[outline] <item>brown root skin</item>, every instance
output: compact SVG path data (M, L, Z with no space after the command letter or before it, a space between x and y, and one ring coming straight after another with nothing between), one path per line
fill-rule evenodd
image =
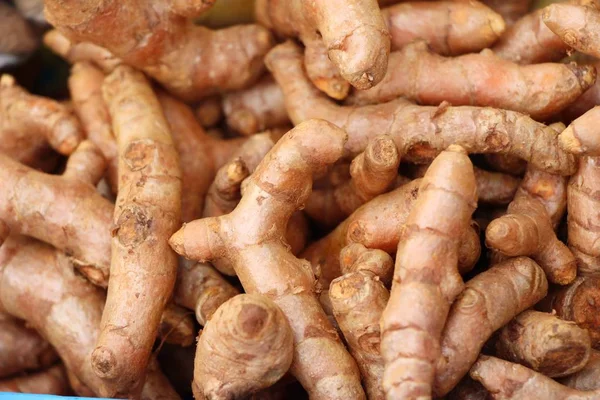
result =
M360 243L369 248L382 250L393 254L397 248L400 238L400 231L398 227L404 224L418 196L421 180L415 180L388 193L378 196L359 208L325 237L313 243L300 256L310 261L314 269L320 271L320 278L319 282L323 288L327 288L332 280L341 275L339 256L342 249L350 243ZM468 229L460 240L461 244L459 251L459 269L463 271L470 270L478 260L481 250L478 230Z
M56 353L50 344L41 337L35 330L28 327L22 322L0 311L0 378L4 378L28 370L38 370L51 366L58 358Z
M188 222L200 217L204 208L205 196L217 170L229 160L234 152L238 149L245 139L222 140L208 135L196 119L192 110L184 103L163 92L159 91L157 94L164 114L169 125L173 140L178 150L182 173L182 187L186 189L182 193L182 222ZM203 154L203 157L198 157L198 154Z
M213 317L205 326L199 338L196 352L193 388L208 399L225 399L242 398L272 385L286 373L292 362L294 341L292 331L284 315L277 305L265 296L244 294L235 297L222 304Z
M496 344L496 354L501 358L524 365L549 377L561 377L569 375L582 369L589 360L591 349L590 338L587 330L578 327L574 322L564 321L554 315L530 310L522 313L516 317L500 331L499 339Z
M75 112L81 121L87 136L102 152L108 164L107 179L113 193L117 193L118 180L117 176L118 162L117 147L111 124L109 113L102 97L101 87L104 80L104 73L91 64L86 62L73 64L69 78L69 89L73 103Z
M363 245L359 243L352 243L343 248L340 254L340 263L342 274L348 274L359 271L365 271L370 273L377 277L385 286L389 287L392 281L394 270L394 261L390 255L382 250L374 249L368 249Z
M172 11L182 16L190 18L196 17L200 15L210 9L214 4L217 0L176 0L172 2Z
M552 223L555 230L563 217L567 209L567 190L568 178L550 173L531 167L527 169L515 197L524 197L532 199L536 199L541 202Z
M445 103L437 107L417 106L402 98L382 104L358 107L340 106L322 96L306 78L302 65L302 54L299 48L290 41L275 47L266 57L266 63L284 92L288 114L295 124L313 118L323 118L345 130L349 137L345 150L347 156L357 155L365 149L370 138L383 134L391 135L404 161L420 163L428 162L451 144L461 145L470 153L497 153L514 155L526 160L538 168L562 175L571 175L575 170L574 157L560 147L554 130L519 113L511 111L467 106L452 107Z
M478 198L478 202L491 205L505 205L510 203L520 185L521 180L511 175L497 172L493 172L474 167L474 171L477 184Z
M451 400L490 400L490 396L489 393L480 383L473 380L468 376L464 377L458 385L447 395L446 399Z
M182 347L188 347L195 343L196 336L197 334L192 313L187 310L172 303L168 303L161 317L158 330L158 336L160 340L170 344L178 345Z
M61 154L68 155L72 153L83 138L84 134L79 122L68 108L54 100L30 94L16 84L12 76L5 74L0 77L0 152L16 160L28 165L35 165L38 158L48 144Z
M355 157L350 166L350 179L340 185L313 191L305 206L304 212L320 225L329 228L334 227L358 208L365 203L388 190L392 185L397 175L400 162L400 156L392 139L388 136L382 135L371 139L364 152Z
M568 151L580 155L596 156L600 155L600 140L596 136L595 124L600 123L600 105L593 108L572 122L559 136L560 144Z
M501 16L479 2L469 1L438 1L434 2L407 2L384 8L382 12L391 36L391 50L398 50L416 40L425 40L434 52L438 54L451 56L480 51L491 46L504 32L505 24Z
M330 97L337 100L343 100L348 94L351 86L341 75L338 68L332 62L329 57L327 49L323 41L318 38L304 41L305 48L304 53L304 63L308 77L317 88L325 93Z
M591 55L595 57L600 57L600 9L597 3L593 0L588 0L572 4L567 3L559 4L552 4L543 9L542 17L544 24L570 47L585 54Z
M499 263L467 282L465 289L452 305L444 330L441 343L442 353L437 364L434 392L436 396L444 396L465 376L486 342L496 330L500 328L521 312L531 307L547 295L548 282L541 268L529 258L519 257Z
M367 89L378 83L384 76L387 66L387 59L390 49L390 37L376 0L345 0L333 2L320 2L316 3L304 0L279 1L275 0L258 0L255 5L256 19L262 24L285 36L298 37L304 42L322 39L332 62L339 70L342 77L356 88Z
M383 375L384 363L379 349L380 339L379 320L389 298L389 292L375 274L363 269L348 273L332 281L329 291L329 296L332 305L333 313L349 347L351 353L355 359L362 375L366 393L369 399L384 399L385 395L381 383Z
M289 120L285 106L283 93L277 84L269 74L258 81L258 82L249 88L229 93L224 95L222 103L224 113L228 127L243 135L251 135L266 129L288 124Z
M369 90L353 92L345 103L361 105L382 103L402 96L424 105L438 105L446 100L454 106L466 105L492 107L516 111L528 115L537 120L543 120L559 112L570 104L589 88L596 81L596 69L590 65L550 63L523 66L501 59L490 51L485 50L477 54L469 54L453 58L445 58L430 51L426 43L421 41L408 45L398 52L391 52L386 75L380 83ZM549 76L554 86L549 88Z
M520 176L523 175L527 168L527 163L526 161L514 156L502 154L485 154L484 156L487 166L492 170L509 174L516 176Z
M194 310L197 322L204 326L221 304L240 293L239 291L226 281L223 278L210 264L185 261L180 263L178 270L178 276L174 292L174 301L178 304L189 309Z
M273 148L262 161L246 185L244 195L233 213L216 218L207 218L188 223L171 237L170 244L179 253L187 258L198 260L226 262L234 268L246 292L250 294L263 294L272 299L283 311L292 327L294 334L294 358L291 371L314 399L352 399L364 397L356 364L346 351L318 302L314 290L315 281L309 263L293 256L285 242L285 232L287 223L292 214L305 202L310 193L313 175L341 157L346 134L338 128L324 121L313 120L302 124L287 133Z
M91 360L94 371L103 381L102 394L107 397L138 395L142 388L146 369L159 326L161 315L172 292L176 278L177 258L166 241L176 229L181 219L181 173L178 155L172 140L169 127L150 85L143 74L125 66L120 66L104 80L103 94L110 113L117 142L119 158L119 188L113 220L111 251L111 276L99 336Z
M169 1L136 0L129 8L119 3L104 3L95 1L66 1L52 0L45 3L45 11L48 21L73 42L89 42L104 48L127 64L141 70L159 82L174 94L189 101L196 100L219 91L240 89L254 82L263 70L262 59L272 45L272 37L268 30L258 25L241 25L214 31L204 27L194 25L193 21L172 12ZM105 17L107 13L111 15L111 23L107 25ZM62 54L69 47L62 44Z
M582 369L577 372L559 380L560 383L571 388L584 391L587 391L600 389L600 351L592 350L588 361Z
M600 103L600 82L598 79L594 85L593 85L579 97L561 113L561 119L565 121L572 121L580 117ZM594 61L596 62L591 63L596 69L598 71L600 67L600 62Z
M578 400L588 400L596 399L600 393L595 391L584 392L566 387L551 379L526 367L493 357L481 355L470 371L471 377L482 384L492 394L494 399L511 400L527 400L536 398L550 400L561 400L565 399Z
M577 260L579 276L594 275L600 273L600 237L597 227L600 222L600 214L598 210L598 203L600 199L600 157L581 157L579 161L579 169L570 179L567 191L568 195L567 202L570 211L567 218L568 238L568 245Z
M118 65L122 64L122 60L116 57L106 49L88 42L73 43L70 39L57 30L55 29L49 31L44 35L43 40L44 44L54 52L70 63L75 64L79 62L88 62L92 63L101 69L106 73L112 72Z
M48 175L31 169L10 159L6 156L0 154L0 180L6 184L8 189L0 192L0 217L13 234L23 234L45 241L66 252L73 257L75 266L92 282L103 287L107 286L110 264L110 229L113 210L114 206L100 195L91 183L54 175Z
M56 365L45 370L38 372L16 377L0 380L0 392L30 393L35 394L44 394L64 396L72 394L72 393L64 366L60 365Z
M600 278L596 277L587 276L578 278L570 285L561 289L550 298L550 308L543 311L556 312L557 317L577 323L580 327L588 330L592 343L592 347L597 348L600 344L600 312L598 308L600 304L600 292L597 287L600 287Z
M502 16L507 25L511 25L527 13L533 1L531 0L485 0L482 2L491 8Z
M50 246L23 236L11 236L0 249L0 306L12 315L24 320L54 347L65 365L87 390L83 395L89 395L89 391L100 396L101 381L92 370L90 356L99 333L100 321L105 298L104 292L76 274L69 258L63 253ZM178 399L177 395L165 380L156 366L149 368L141 398L150 399ZM157 392L156 387L163 388ZM65 319L65 315L72 316Z
M0 4L0 53L14 55L19 57L28 55L38 47L39 43L39 39L35 32L19 12L9 4L4 2Z
M451 305L455 298L462 290L464 285L458 271L458 251L460 238L469 227L470 218L477 205L477 193L473 167L465 150L459 146L452 145L435 159L422 180L418 198L403 227L397 253L393 285L389 301L381 318L381 352L385 361L383 387L388 398L415 398L431 396L435 374L435 366L441 354L440 349L441 334Z
M550 281L557 284L564 285L571 283L576 278L577 266L575 258L567 246L556 237L550 217L543 204L538 199L524 195L518 194L508 207L507 214L491 222L486 229L486 246L501 253L502 255L511 257L518 256L530 256L543 268Z
M201 100L195 107L194 113L199 123L205 128L210 128L216 126L222 120L223 116L223 110L221 104L221 96L211 96Z
M542 20L542 15L543 11L540 9L527 14L514 23L504 34L500 39L492 48L493 52L499 57L522 65L549 62L557 62L566 56L569 47L556 35L546 26Z

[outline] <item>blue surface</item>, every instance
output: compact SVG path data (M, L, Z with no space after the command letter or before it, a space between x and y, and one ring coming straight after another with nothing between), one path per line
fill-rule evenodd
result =
M66 400L95 400L87 397L78 397L58 396L50 395L34 394L12 393L0 393L0 399L5 400L11 399L20 400L57 400L61 399Z

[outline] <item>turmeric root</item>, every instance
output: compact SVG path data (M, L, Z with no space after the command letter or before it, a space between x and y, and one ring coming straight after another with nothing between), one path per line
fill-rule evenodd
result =
M221 104L221 96L212 96L201 100L199 104L195 108L195 115L198 121L202 127L209 128L216 126L221 120L223 116L223 110Z
M2 2L0 5L0 53L3 59L0 62L0 66L4 66L5 61L13 62L17 61L21 58L28 55L36 49L39 44L39 40L35 32L28 23L26 19L14 8L8 3Z
M595 127L600 119L600 106L593 108L572 122L560 135L560 143L566 150L576 154L583 155L596 156L600 155L600 141L596 137L597 133Z
M487 5L502 16L505 22L510 26L517 20L526 14L531 6L532 0L485 0L482 2Z
M158 329L161 315L172 292L176 277L177 257L168 245L167 239L176 229L181 217L181 175L178 156L172 140L168 124L163 115L158 101L144 76L129 67L120 66L103 83L103 94L111 116L117 141L119 158L119 188L113 220L111 274L99 337L91 358L94 371L104 381L103 390L104 396L134 395L141 390L146 369Z
M431 52L423 41L406 46L401 52L391 52L387 72L383 80L377 85L367 91L354 91L347 100L346 104L374 104L389 101L399 97L404 97L426 105L437 105L446 100L454 106L466 105L494 107L515 111L530 115L534 119L542 120L559 112L574 101L594 83L596 78L596 70L592 65L586 65L551 63L523 66L501 59L487 49L478 54L469 54L454 58L445 58ZM493 83L489 80L493 76Z
M282 311L267 296L243 294L234 297L221 305L213 317L206 325L199 339L196 352L193 387L195 398L222 399L244 398L249 395L274 384L286 373L292 362L294 341L292 330Z
M221 90L234 90L247 86L257 79L263 69L262 58L272 45L271 34L264 28L257 25L242 25L215 31L194 24L184 16L178 15L176 7L172 8L169 1L138 0L126 7L122 3L106 4L95 0L66 2L58 0L45 1L45 10L48 21L69 39L78 42L89 42L104 48L127 64L141 70L159 82L174 94L189 101L196 100ZM104 17L111 14L111 23L107 25ZM63 44L61 49L69 48Z
M596 57L600 56L600 9L595 0L588 0L577 3L572 3L552 4L543 9L543 20L547 27L559 37L570 47L583 53Z
M509 204L514 197L520 185L521 181L517 178L508 174L493 172L474 167L474 171L477 184L478 199L479 203L483 203L493 205L502 205Z
M598 81L593 85L579 97L561 113L561 119L567 121L572 121L580 117L600 103L600 81ZM590 63L598 71L600 67L600 62L595 62Z
M84 126L87 136L101 151L107 162L107 179L113 193L117 193L118 176L117 178L118 161L117 145L113 134L110 117L102 96L101 88L104 81L104 73L89 63L81 62L73 65L69 79L69 88L75 111Z
M500 331L499 339L496 345L497 355L504 359L524 365L549 377L560 377L569 375L582 369L588 361L591 352L590 337L586 330L578 327L574 322L565 321L551 314L534 311L525 311L516 317Z
M547 295L548 282L541 268L531 259L524 257L516 257L497 264L476 276L466 283L466 288L452 305L442 336L440 357L437 366L434 391L437 396L443 396L451 390L469 370L486 342L496 330L500 328L521 312L531 307Z
M108 279L111 253L109 235L113 205L99 194L91 182L68 178L69 164L64 176L48 175L28 168L0 153L0 181L4 182L6 190L0 191L0 218L13 234L24 234L49 243L71 255L75 264L84 275L95 284L106 287ZM99 161L103 160L99 150L89 142L82 142L75 153L82 152L84 162L89 163L93 160ZM100 177L103 170L98 164L88 164L86 169L100 171ZM92 148L95 149L97 159L90 157ZM74 168L81 168L81 163L75 163Z
M10 236L0 249L0 305L10 314L25 321L39 332L56 350L67 368L80 381L83 386L97 395L101 395L101 381L92 370L90 358L98 334L105 295L101 289L80 278L74 271L69 257L50 246L25 237ZM169 385L156 366L150 366L141 398L154 399L178 399L177 395Z
M600 389L600 352L595 350L591 350L590 356L588 361L582 369L566 377L559 380L560 383L571 388L584 391Z
M487 166L496 171L505 173L517 176L524 174L527 168L527 163L526 161L514 156L501 154L485 154L484 156Z
M69 155L73 152L83 137L82 129L76 117L69 112L67 108L54 100L32 95L17 85L13 77L5 74L0 77L0 152L16 160L28 165L33 165L43 152L47 143L61 154Z
M435 2L407 2L391 6L382 10L382 14L387 24L391 37L391 50L398 50L416 40L425 40L436 54L451 56L480 51L491 46L502 34L505 29L505 24L501 16L479 2L471 1L437 1Z
M600 287L600 278L589 276L579 277L570 285L559 290L551 296L549 296L548 303L544 308L544 311L553 312L562 319L572 321L582 328L587 329L590 335L592 346L596 348L600 345L600 321L598 308L600 304L600 292L597 287Z
M469 227L470 217L477 204L476 184L472 165L465 150L453 144L433 161L421 183L419 196L403 227L397 253L394 281L389 301L381 318L381 352L385 361L383 387L388 398L415 398L431 396L436 364L440 355L440 339L451 304L464 287L457 268L459 239Z
M304 63L308 77L315 86L330 97L337 100L343 100L349 92L351 84L343 78L339 70L329 57L327 47L320 37L304 39L305 50L304 51Z
M390 137L384 135L371 138L364 152L355 157L350 166L350 179L338 186L313 191L305 206L305 213L321 225L327 227L333 227L362 205L378 195L384 193L390 188L398 174L398 169L400 162L400 156L393 141Z
M256 18L259 22L280 34L290 37L299 37L302 41L317 40L321 37L327 49L329 57L345 79L356 88L365 89L377 84L384 76L387 66L387 59L390 49L390 37L381 14L376 0L346 0L338 2L322 2L316 3L304 0L277 1L273 0L257 0L255 7Z
M577 261L579 275L596 275L600 273L600 249L596 243L600 243L600 233L597 228L600 223L600 215L597 210L597 205L600 186L600 157L580 157L579 162L579 169L570 179L567 192L569 213L567 218L568 236L568 244Z
M362 206L326 236L310 245L300 256L310 261L314 268L320 272L320 283L323 288L327 288L330 282L341 275L339 256L342 249L350 243L359 243L371 249L378 249L391 253L395 251L398 245L400 238L399 226L403 226L418 196L421 180L415 180L397 189L377 197ZM479 234L477 229L468 229L460 239L461 244L459 250L459 269L468 270L472 268L479 258L480 252Z
M266 129L287 124L289 120L284 104L283 94L281 90L271 77L267 75L260 80L254 85L249 88L223 95L223 109L228 127L243 135L251 135Z
M262 294L272 299L282 310L292 327L294 334L294 358L291 371L314 399L345 399L364 398L356 365L344 348L322 309L314 293L314 278L308 262L298 259L291 254L285 243L284 237L287 220L309 197L313 174L337 160L342 154L345 135L343 131L324 121L309 121L298 126L284 136L262 161L246 185L245 194L233 213L216 218L207 218L189 223L173 235L170 240L171 245L180 255L200 261L217 260L231 265L235 270L246 292L250 294Z
M368 399L385 399L381 382L383 375L384 363L380 351L380 335L379 320L389 298L389 292L382 283L385 278L389 282L393 273L393 259L386 253L380 250L370 250L359 244L353 244L345 247L340 256L341 263L345 272L343 276L332 281L329 291L329 296L335 318L356 361L361 372Z
M64 367L61 365L57 365L36 373L0 380L0 392L30 393L35 394L68 395L71 394L71 390Z
M51 366L58 359L55 351L50 344L46 341L34 330L26 327L24 323L0 311L0 378L4 378L8 376L28 370L37 370Z
M451 144L462 145L469 153L497 153L514 155L524 159L540 169L563 175L571 175L575 168L573 156L564 151L558 144L557 135L553 129L540 124L521 114L512 111L474 107L450 107L445 103L438 107L417 106L401 98L384 104L359 107L348 107L340 106L322 97L306 78L302 69L301 52L291 41L274 48L267 56L266 63L284 92L288 113L294 124L313 118L323 118L345 130L349 137L345 150L347 155L356 155L365 149L370 138L383 134L391 135L404 161L422 163L432 159Z
M480 383L475 381L468 376L466 376L448 395L446 398L449 400L489 400L489 393Z
M575 258L566 245L557 238L554 230L553 221L544 205L543 200L536 199L536 177L528 172L529 177L524 180L525 184L520 185L523 189L518 191L514 199L508 206L507 214L491 222L486 229L486 245L506 256L530 256L543 268L550 281L557 284L566 285L574 280L577 272L577 266ZM559 221L564 211L564 179L562 185L558 184L559 202L562 197L562 205L558 205L559 209L556 214L555 221ZM550 198L555 194L551 184L547 185L542 184L537 186L542 193L546 189ZM552 198L549 202L545 202L553 207L556 205ZM544 176L543 172L538 175Z
M221 304L240 293L232 286L210 265L205 263L198 263L184 262L179 264L177 282L175 286L174 297L175 302L189 309L194 310L197 322L204 326Z
M188 347L195 343L196 334L197 334L195 325L193 319L189 318L189 311L172 303L166 305L165 311L161 316L158 331L158 337L166 343L178 345L184 347Z
M550 400L570 399L575 400L590 400L598 398L600 392L594 391L585 392L569 388L545 376L526 367L496 358L481 355L469 373L472 378L482 383L488 391L492 393L494 399L513 400L526 400L536 398Z

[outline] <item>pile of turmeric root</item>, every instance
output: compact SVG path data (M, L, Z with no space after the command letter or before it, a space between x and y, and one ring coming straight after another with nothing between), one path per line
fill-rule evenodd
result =
M600 399L600 78L600 1L568 0L537 8L530 1L254 0L255 23L212 29L196 22L217 0L46 0L25 2L48 27L41 39L31 35L22 10L0 1L0 56L22 57L40 42L70 64L67 99L46 98L32 93L6 72L0 82L0 391L136 399L286 399L341 400L364 399Z

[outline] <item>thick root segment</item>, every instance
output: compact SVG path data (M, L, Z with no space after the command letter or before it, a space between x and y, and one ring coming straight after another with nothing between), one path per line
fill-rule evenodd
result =
M600 122L600 105L590 110L580 117L575 120L561 133L559 138L562 146L567 150L575 154L593 156L600 156L600 139L597 138L596 124Z
M579 168L575 175L570 179L568 187L568 241L569 247L577 260L579 275L600 275L600 210L598 204L600 200L600 157L580 157Z
M60 365L56 365L43 371L26 375L0 380L0 392L8 392L52 395L65 396L71 394L71 389L64 366Z
M43 152L47 143L59 153L67 155L72 153L84 136L83 131L76 117L63 105L53 100L30 94L17 85L13 77L9 75L1 75L0 80L0 152L25 164L35 166L38 158Z
M244 135L252 135L263 130L284 125L289 124L289 119L285 110L283 94L281 90L270 76L266 76L250 88L230 93L224 95L222 103L227 124L231 129Z
M442 396L448 393L465 375L477 357L485 343L495 331L503 326L521 312L532 306L547 295L548 283L542 269L530 259L523 257L518 257L498 264L467 282L465 289L453 304L442 335L441 352L437 367L434 390L435 396Z
M512 400L544 399L549 400L561 400L565 399L580 400L592 400L598 398L600 392L596 391L585 392L573 389L560 384L552 379L521 365L512 363L497 358L481 355L470 372L471 377L481 383L491 393L495 399Z
M172 292L176 277L177 257L168 245L167 239L176 229L181 217L181 175L178 156L172 141L170 131L159 104L149 84L142 74L122 65L106 78L103 87L104 98L109 108L117 141L119 156L119 188L113 220L111 275L99 338L92 356L92 363L95 373L104 380L103 395L111 397L118 395L134 395L141 390L147 365L160 322L161 315Z
M99 194L93 186L94 182L80 180L73 177L98 177L102 170L97 163L102 157L98 149L92 149L93 143L83 142L73 156L77 162L70 162L64 176L49 175L36 171L14 161L4 155L0 155L0 181L6 185L4 190L0 191L0 218L12 233L27 235L49 243L72 256L74 263L85 276L92 282L103 287L107 286L110 263L110 245L109 234L113 205Z
M323 97L306 78L302 65L302 55L300 49L290 41L274 48L267 56L266 63L284 92L288 114L294 124L313 118L322 118L345 130L349 137L345 150L348 155L357 155L365 149L370 138L387 133L394 141L403 160L419 163L428 162L451 144L459 144L470 153L497 153L514 155L527 161L537 168L561 175L571 175L575 170L574 157L559 146L556 131L522 114L511 111L467 106L452 107L445 103L437 107L417 106L401 98L384 104L352 107L338 105Z
M233 266L247 294L264 294L274 301L286 315L294 333L294 359L291 370L313 399L358 399L364 397L356 364L344 348L322 309L314 293L314 278L309 264L293 256L285 242L286 225L290 217L306 200L310 194L313 173L321 170L341 157L346 134L326 121L309 121L288 132L273 148L259 165L247 184L241 201L232 213L218 218L208 218L188 223L170 238L171 246L180 254L188 258L204 261L215 260Z
M405 2L388 7L382 10L382 14L387 24L391 37L391 50L398 50L417 40L425 40L436 54L451 56L480 51L491 46L504 32L505 24L501 16L487 7L478 2L470 1L437 1L435 2Z
M390 137L383 135L373 138L369 143L365 151L355 157L350 166L350 179L337 186L313 191L306 204L305 211L310 217L325 227L334 227L362 205L377 196L387 191L393 183L398 175L398 169L400 162L400 156L393 141Z
M305 42L319 40L320 34L333 64L338 68L343 78L358 89L367 89L378 83L384 77L387 66L387 59L390 49L390 37L381 14L376 0L344 0L321 2L314 2L303 0L257 0L256 5L256 15L259 22L281 34L292 37L298 37Z
M574 101L594 83L596 78L596 71L593 65L586 65L551 63L522 66L499 58L490 51L484 51L478 54L469 54L454 58L445 58L429 51L426 42L418 42L407 46L401 51L390 54L387 75L377 86L365 91L355 91L347 101L348 104L375 104L392 100L398 97L404 97L425 105L439 105L445 100L455 106L465 105L482 106L511 110L529 115L535 119L542 120L559 112ZM494 76L492 83L489 76Z
M509 204L514 197L520 185L521 181L517 178L511 175L505 173L489 171L474 167L474 170L477 183L479 202L492 205L504 205Z
M440 355L440 339L451 304L464 287L458 271L458 255L459 239L469 227L470 216L476 207L477 197L473 167L464 149L459 146L451 146L433 161L421 183L419 196L403 227L397 253L393 287L390 298L381 319L381 351L385 361L383 387L388 398L415 398L431 396L436 364Z
M552 4L543 9L543 21L547 27L565 42L570 47L583 53L598 57L600 56L600 10L597 3L593 0L587 0L573 3Z
M489 224L486 230L486 245L506 256L530 256L543 268L551 282L563 285L569 284L575 279L577 272L577 264L574 256L566 245L556 237L554 227L560 220L565 209L565 187L566 179L536 170L530 167L514 200L509 204L506 215L496 219Z
M310 261L314 269L319 272L320 278L319 284L324 288L328 287L330 282L342 274L339 261L340 253L345 246L352 243L359 243L371 249L379 249L393 254L396 250L400 239L399 226L403 226L418 197L421 180L417 179L402 186L388 193L379 196L368 202L359 208L325 237L311 244L300 256ZM470 270L478 260L481 251L478 229L467 229L460 240L459 257L459 269L463 271Z
M370 250L359 244L353 244L345 247L340 256L340 260L346 272L342 277L336 279L332 282L328 292L334 316L360 369L367 395L369 399L384 399L385 395L383 391L382 382L384 363L380 351L380 330L379 323L381 315L389 298L389 292L384 285L383 280L390 281L393 270L393 260L388 254L380 250Z
M499 339L496 345L497 355L503 358L526 366L549 377L560 377L569 375L582 369L588 361L591 351L590 337L587 330L580 328L573 322L562 320L554 315L530 310L520 314L501 330Z
M333 63L329 57L327 48L322 40L318 39L304 41L305 47L304 58L304 62L308 77L317 88L325 93L330 97L337 100L343 100L348 94L350 89L350 85L341 75L338 68Z
M101 387L103 383L92 370L90 357L98 336L105 295L103 291L88 282L75 273L71 262L66 255L50 246L22 236L11 236L0 249L0 306L12 315L25 321L39 332L56 350L68 370L81 383L82 395L101 395ZM177 395L153 361L149 368L141 398L156 399L178 399Z
M483 3L487 5L501 15L505 21L510 27L513 23L517 20L526 14L531 6L532 0L484 0Z
M195 311L196 318L199 323L204 326L221 304L240 293L239 291L226 281L223 278L211 265L204 263L181 262L179 266L177 282L175 287L174 296L174 301L178 304L187 308Z
M102 85L104 81L104 73L90 63L82 62L73 65L69 79L69 88L75 111L84 126L87 136L101 151L108 163L107 174L107 179L113 193L117 193L118 176L117 178L118 162L117 146L112 130L109 112L102 97Z
M257 25L241 25L215 31L194 25L192 21L174 12L169 1L135 0L133 4L106 3L89 0L85 1L52 1L44 4L47 20L69 39L75 42L89 42L106 50L102 51L94 47L90 54L97 56L108 51L125 63L143 71L178 96L190 101L224 90L234 90L242 88L254 82L263 70L262 59L272 45L272 37L266 29ZM73 52L70 44L63 43L58 46L61 54ZM106 14L111 14L111 24L106 23Z
M57 354L50 344L46 341L33 329L26 327L24 323L0 311L0 378L2 378L29 370L37 370L51 366L57 359Z
M600 285L600 278L593 276L586 276L584 277L579 277L570 285L559 290L550 300L550 306L547 311L555 312L560 318L577 323L580 327L588 330L592 343L592 347L597 348L600 343L600 291L597 290Z
M195 398L224 399L244 398L260 390L270 387L286 373L292 362L294 341L292 331L284 315L277 305L265 296L242 294L231 299L221 305L213 317L205 326L199 338L196 353L193 384L195 391L199 391L202 396Z

